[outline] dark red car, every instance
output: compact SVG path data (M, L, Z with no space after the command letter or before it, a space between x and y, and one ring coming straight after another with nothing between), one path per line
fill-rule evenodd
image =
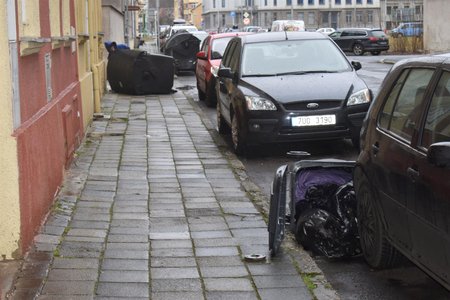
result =
M396 63L383 82L377 97L371 106L361 132L361 149L354 172L354 183L357 199L357 217L362 251L368 263L375 268L384 268L394 265L400 252L448 289L450 289L450 54L437 56L424 57Z
M203 42L201 46L200 52L197 53L196 71L196 77L199 99L205 102L206 106L212 107L216 104L215 81L212 73L215 68L217 70L220 64L223 53L229 41L235 36L251 34L251 32L231 32L227 33L214 34L207 37Z

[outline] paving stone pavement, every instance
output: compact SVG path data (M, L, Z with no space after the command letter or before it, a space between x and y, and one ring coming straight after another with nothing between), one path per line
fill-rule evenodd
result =
M320 270L304 268L302 264L309 259L306 255L285 252L273 259L257 262L249 262L244 259L245 254L267 254L268 231L264 219L233 169L232 164L215 143L207 127L191 102L181 91L169 95L131 96L107 93L102 102L103 117L94 120L81 146L45 223L36 237L34 245L24 260L8 298L15 299L211 299L338 299L332 290L320 287L311 292L302 278L313 273L321 279Z

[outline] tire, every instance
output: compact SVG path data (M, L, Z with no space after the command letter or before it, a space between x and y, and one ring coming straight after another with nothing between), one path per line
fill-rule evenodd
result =
M353 54L354 54L358 56L360 56L364 54L364 49L362 45L358 43L356 43L355 45L354 43L352 50Z
M217 102L216 98L215 83L215 79L212 77L208 83L206 87L206 91L205 102L206 106L210 107L214 107L215 106Z
M376 56L377 55L381 54L380 53L380 51L371 51L371 54Z
M202 91L201 90L197 82L197 86L198 96L200 101L204 101L206 96L204 92Z
M218 101L216 107L217 107L216 112L217 126L217 130L219 133L220 134L226 134L230 133L230 128L226 122L223 118L221 114L220 104Z
M239 122L239 120L235 113L232 115L231 130L231 135L233 147L235 154L240 155L244 155L246 151L246 142L244 137L243 137Z
M399 262L401 255L387 240L383 223L381 219L380 213L374 200L374 194L370 188L366 180L363 179L359 184L357 191L357 217L361 248L365 259L370 266L376 269L383 269L393 267Z

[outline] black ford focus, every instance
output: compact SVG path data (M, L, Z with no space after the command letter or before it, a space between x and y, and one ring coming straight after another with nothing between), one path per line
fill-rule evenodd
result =
M344 139L349 137L358 147L361 126L371 101L371 93L365 83L355 72L362 67L358 62L350 62L336 44L329 38L319 33L307 32L270 32L246 36L235 37L229 43L225 51L218 73L216 88L218 102L217 107L218 129L219 133L226 133L231 128L233 146L236 153L241 154L247 151L248 146L266 143L291 142L310 140Z

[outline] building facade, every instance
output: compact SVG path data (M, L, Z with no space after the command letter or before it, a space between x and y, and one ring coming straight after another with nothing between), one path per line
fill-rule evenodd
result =
M0 219L0 255L2 259L14 259L22 257L28 249L38 229L49 212L62 182L66 168L70 165L76 150L92 117L95 99L99 100L104 91L104 62L100 58L100 29L98 24L101 19L101 0L78 1L74 0L52 1L43 1L7 0L0 3L0 43L5 50L0 55L0 63L4 66L0 82L2 93L0 100L0 181L2 188Z
M321 27L331 27L335 28L352 27L374 27L378 28L381 26L380 5L380 0L235 0L231 1L221 0L207 0L203 2L203 19L206 29L215 30L234 26L242 27L246 25L256 25L265 28L269 28L274 20L291 19L304 20L306 29L309 30L314 30ZM249 19L249 23L244 25L244 19L245 15Z
M430 53L450 52L450 37L443 28L447 28L449 22L447 17L450 16L450 6L448 0L435 0L431 1L424 1L424 50Z
M396 27L403 22L416 22L423 21L423 12L424 0L380 0L380 6L382 18L382 29L390 30Z

